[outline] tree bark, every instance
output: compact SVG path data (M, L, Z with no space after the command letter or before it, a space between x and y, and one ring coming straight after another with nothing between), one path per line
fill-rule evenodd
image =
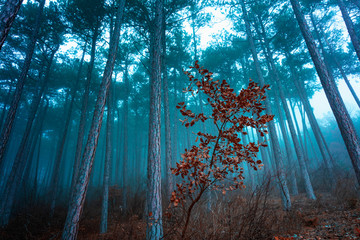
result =
M165 157L166 179L166 190L165 188L166 193L167 201L169 201L174 186L173 179L173 175L170 168L172 167L173 158L172 151L172 143L170 121L169 98L169 90L168 83L169 79L168 78L167 65L165 61L166 57L166 25L165 18L163 18L162 39L162 63L163 85L163 91L164 95L163 100L164 109L165 127L165 150L166 148Z
M10 30L13 23L22 4L23 0L7 0L3 7L2 6L0 17L0 51L2 47Z
M294 160L291 148L290 143L286 130L285 121L282 115L282 111L280 105L278 96L276 96L275 101L278 113L279 121L280 128L283 136L283 140L284 140L288 166L286 167L289 169L291 185L292 187L292 193L293 195L297 195L299 194L297 184L296 176L295 167L293 164L293 160ZM284 105L283 108L284 110Z
M279 186L281 193L283 206L285 210L289 210L291 207L291 201L289 192L283 167L284 166L283 161L283 157L279 143L278 136L276 130L275 125L273 121L268 123L269 130L272 149L274 154L275 158L276 169L278 170L278 180ZM245 4L243 0L240 1L243 13L243 17L245 22L246 32L253 58L259 80L261 86L265 86L265 82L261 70L254 42L251 31L246 9ZM266 113L272 115L270 103L268 98L265 98Z
M128 149L129 138L128 137L128 131L129 125L128 121L129 103L128 99L129 97L129 88L128 67L128 56L126 56L125 59L124 81L125 85L125 96L123 109L124 113L123 112L124 120L123 125L122 125L124 137L123 138L123 162L122 175L123 181L122 190L122 204L123 210L127 211L127 192L128 182L127 184L128 176L128 170L129 172L128 165L129 161L128 158L129 154Z
M337 88L334 82L332 82L327 71L326 70L326 66L321 58L303 14L301 13L299 1L295 0L291 0L291 3L298 22L303 36L306 42L308 48L326 95L338 124L341 133L346 146L355 171L356 176L359 184L360 182L360 146L359 139L357 135L356 131ZM359 52L359 60L360 58L360 50Z
M147 179L147 196L146 200L147 210L146 218L147 222L146 235L146 240L157 240L161 238L163 234L162 221L161 173L161 56L162 46L161 48L163 21L163 0L155 0L155 18L153 18L150 41L150 52L151 70L150 83L151 81L150 90L150 103L149 136L148 158Z
M95 107L94 113L90 130L82 159L80 172L76 182L74 194L72 194L63 232L62 235L62 239L67 240L72 239L76 239L78 231L80 217L83 209L92 167L102 122L106 99L116 58L117 52L123 13L124 11L125 0L121 0L119 4L116 16L116 21L114 31L114 35L110 42L110 46L108 59L105 68Z
M41 0L40 3L37 17L33 32L29 43L27 47L26 55L22 69L19 78L17 82L16 87L12 101L10 105L6 119L1 132L0 141L0 165L1 167L5 155L8 143L9 138L12 130L13 124L19 103L22 95L23 89L32 58L37 40L38 40L38 34L40 27L43 11L45 0Z
M90 88L92 76L94 65L96 49L96 43L99 35L99 31L100 23L97 22L97 25L95 26L92 38L91 47L90 60L88 68L86 80L85 85L85 89L82 101L82 103L80 119L76 146L75 157L73 172L72 187L77 180L78 174L80 170L79 167L82 163L80 161L82 154L83 148L83 144L85 132L85 127L87 118L88 104L89 100ZM86 50L86 46L84 50Z
M113 122L112 95L111 88L112 84L110 84L107 102L107 110L106 135L106 148L104 168L103 192L102 210L101 214L100 233L107 233L108 211L109 190L110 168L113 154L112 147L112 132Z

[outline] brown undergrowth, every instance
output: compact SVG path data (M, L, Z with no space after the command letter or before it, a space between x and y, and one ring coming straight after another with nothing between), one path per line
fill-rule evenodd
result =
M304 193L292 197L292 211L283 211L273 179L267 180L260 186L238 192L231 192L224 195L220 192L215 192L208 196L211 200L211 205L207 200L202 201L195 209L189 226L187 239L229 240L236 239L360 239L360 207L358 193L354 180L349 178L341 178L331 192L316 192L317 200L309 200ZM109 228L107 234L99 234L101 198L95 198L87 202L80 225L79 239L145 239L146 222L143 218L144 206L144 193L129 194L128 201L129 208L127 212L121 210L121 191L114 187L111 191L109 218ZM0 239L60 239L63 225L66 216L66 208L58 208L54 217L50 222L46 205L42 204L19 212L5 229L0 230ZM164 239L180 239L182 226L184 222L181 207L170 211L171 217L164 217ZM164 213L169 211L164 208Z

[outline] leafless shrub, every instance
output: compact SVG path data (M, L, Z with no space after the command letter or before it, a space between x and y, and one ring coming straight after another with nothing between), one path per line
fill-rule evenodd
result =
M280 201L276 198L271 197L270 193L274 192L274 178L270 177L266 177L261 184L254 189L240 192L229 192L225 196L219 192L211 196L211 209L208 208L208 201L201 202L194 211L192 222L189 228L189 232L186 239L207 239L211 240L230 239L271 239L278 233L286 233L300 229L305 223L304 218L298 214L297 215L295 210L287 211L282 210ZM169 220L164 221L165 225L165 234L164 239L181 239L181 231L184 220L181 209L177 208L171 212Z
M357 207L359 199L359 192L356 186L356 180L353 176L349 175L351 176L342 176L338 179L334 188L332 194L336 197L337 203L345 209L354 209Z

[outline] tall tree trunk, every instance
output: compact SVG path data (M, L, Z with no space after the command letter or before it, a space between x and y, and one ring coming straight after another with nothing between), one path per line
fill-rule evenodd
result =
M116 16L116 21L114 31L114 35L110 42L110 46L108 59L105 68L95 107L94 113L90 130L82 159L80 172L76 182L74 194L72 194L63 232L61 238L65 240L76 239L78 231L80 217L83 209L92 167L101 127L107 94L110 83L119 44L121 24L124 10L125 0L121 0L119 4Z
M76 178L79 168L80 161L79 159L81 154L82 146L82 142L84 134L85 123L81 122L82 117L82 113L86 115L86 111L87 107L83 105L88 104L86 103L85 102L87 85L85 85L85 91L84 95L82 99L80 120L78 134L77 142L76 144L75 157L73 169L73 172L71 180L71 185L70 189L73 189L75 184ZM76 77L76 84L79 85L79 83L81 76L81 72L84 62L85 54L86 52L87 42L85 42L83 52L81 57L80 64ZM88 79L87 79L85 84L89 83L88 82ZM75 99L75 96L74 95L71 97ZM76 93L77 89L74 93L75 95ZM81 143L79 137L81 137Z
M165 150L166 148L165 157L166 179L166 187L165 191L166 193L167 201L170 201L170 197L173 190L173 176L171 170L173 160L172 149L171 129L169 103L169 93L168 80L169 82L168 76L166 60L166 25L165 18L163 18L162 39L162 64L163 86L163 91L164 95L163 100L164 109L165 127Z
M22 4L23 0L7 0L1 10L0 19L0 51L4 43L12 25L19 10Z
M12 101L4 124L1 132L0 139L0 165L1 167L6 151L8 142L12 129L13 124L18 106L20 101L23 89L32 58L37 40L38 38L38 34L41 22L45 0L41 0L40 3L38 13L35 24L30 41L27 47L26 55L22 69L21 73L17 82L16 87Z
M304 146L304 144L301 137L301 132L298 121L296 116L295 109L295 104L293 105L291 100L291 98L289 102L290 104L290 108L293 120L294 123L296 128L296 132L294 133L297 133L298 138L301 148L303 151L304 153L306 150Z
M141 143L142 145L140 138L141 140L140 134L135 134L134 139L135 143L139 145L137 147L136 145L135 154L135 169L137 169L135 172L135 180L136 182L140 182L141 180L140 175L141 177L141 167L142 169L141 160ZM137 109L135 109L135 129L139 130L141 127L139 123L139 113Z
M112 83L110 83L109 91L107 99L107 110L106 135L106 148L104 168L103 193L102 207L101 218L100 229L100 233L105 233L107 232L108 212L109 190L110 167L112 159L113 154L112 147L112 130L113 124L112 93Z
M32 201L35 206L37 202L37 200L38 184L39 166L41 151L42 133L43 132L40 132L38 137L39 139L38 143L38 147L36 161L35 173L33 185L33 191L32 189L33 195L33 201Z
M306 125L306 118L307 114L306 113L305 108L302 103L301 105L301 100L297 103L301 117L301 119L303 126L303 137L304 147L308 142L311 147L312 155L316 160L317 161L316 165L318 166L321 165L321 164L317 156L318 156L317 152L315 148L315 146L318 144L314 144L310 135L310 133ZM305 147L305 150L307 153L308 154L310 154L310 150L307 151L308 148L309 147ZM295 104L296 105L294 102L293 108L295 108ZM309 160L309 157L307 157L305 158ZM301 106L302 104L302 108ZM291 103L290 104L291 106ZM316 139L315 140L316 142ZM315 163L314 164L315 166Z
M356 131L336 86L334 82L332 82L327 71L324 63L321 58L307 24L305 19L300 9L300 3L296 0L291 0L291 3L302 33L305 40L311 56L318 74L328 100L338 124L341 133L346 146L354 168L358 183L360 183L360 143ZM359 52L359 60L360 58L360 50ZM359 42L358 45L360 47Z
M148 156L147 179L147 190L146 207L147 211L146 218L147 222L146 235L146 240L157 240L161 238L163 234L162 221L162 208L161 185L161 53L162 49L161 45L163 22L163 0L155 0L155 17L153 20L153 26L151 30L150 45L151 77L150 78L151 83L150 100L149 139Z
M303 141L303 151L305 159L309 159L309 154L310 152L306 139L305 131L307 131L307 129L305 115L305 110L303 110L303 106L299 104L300 105L298 105L301 118L302 124L303 134L303 138L300 134L299 137L299 142L302 143Z
M117 148L118 150L116 158L116 167L115 172L120 172L121 166L120 168L121 158L121 152L122 154L121 147L121 143L123 143L124 142L119 140L122 139L123 139L123 130L124 132L123 124L124 126L123 121L120 121L121 118L120 109L121 108L117 109L118 124L117 139L118 139ZM125 181L121 178L124 178L123 174L114 174L118 177L115 180L115 181L120 187L121 182L123 182Z
M127 194L128 182L127 184L128 178L128 170L129 172L128 165L129 161L128 158L129 154L128 149L129 149L128 144L129 144L128 131L129 125L128 121L129 107L129 88L128 67L128 56L126 56L125 59L124 81L125 85L125 96L123 109L124 113L123 117L124 121L122 126L123 130L124 137L123 138L123 169L122 173L123 183L122 188L123 192L122 197L122 206L125 211L127 210Z
M274 122L272 120L268 125L269 129L271 144L273 152L275 156L275 160L276 168L279 172L278 173L278 180L279 186L281 193L283 205L284 209L289 210L291 207L291 201L289 192L283 167L284 166L283 162L283 158ZM265 86L265 82L263 77L254 42L251 31L246 9L245 4L243 0L240 1L243 13L243 18L244 18L247 36L252 54L257 73L261 86ZM270 103L268 98L265 98L266 113L272 115Z
M178 146L179 142L178 123L178 111L176 111L176 108L173 108L173 129L173 135L174 139L173 144L173 153L174 159L177 159L178 157ZM177 95L178 97L177 88L177 82L175 79L174 84L174 88L173 101L173 105L174 107L177 103ZM175 185L175 182L174 183Z
M293 157L292 151L286 129L285 122L284 118L283 118L278 96L276 96L275 101L278 113L279 121L280 128L282 133L285 146L286 153L287 159L287 164L288 164L287 168L290 174L290 180L292 188L292 194L294 195L298 195L298 190L296 176L295 167L293 163L294 158Z
M343 0L337 0L337 2L341 12L346 26L356 53L359 60L360 62L360 43L359 38L356 33L354 25L350 17Z
M95 26L92 38L91 47L90 60L88 68L86 80L85 85L85 89L82 101L81 113L80 118L78 133L77 140L75 155L75 159L74 163L73 172L72 187L77 180L78 174L80 170L79 167L82 163L80 161L82 155L84 138L85 132L85 127L87 118L88 104L89 100L90 88L92 76L94 65L96 50L96 43L99 35L99 31L100 23L97 22L97 25ZM84 50L84 52L86 48L86 44Z
M4 100L2 114L1 112L0 123L0 130L2 129L2 125L4 120L7 106L8 106L12 91L13 87L13 83L14 81L12 78L11 84L10 82L9 86L10 84L8 92Z

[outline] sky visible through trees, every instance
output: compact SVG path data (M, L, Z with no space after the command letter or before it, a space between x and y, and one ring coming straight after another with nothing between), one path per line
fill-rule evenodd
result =
M360 0L203 0L199 1L187 0L5 0L0 3L0 239L120 239L200 239L282 239L311 225L318 233L329 219L315 215L314 211L329 211L331 205L340 212L327 217L334 219L348 210L359 217L360 149L360 44ZM337 231L338 237L360 237L360 225L348 218ZM345 236L345 225L352 225L351 234ZM317 236L308 231L306 237Z

